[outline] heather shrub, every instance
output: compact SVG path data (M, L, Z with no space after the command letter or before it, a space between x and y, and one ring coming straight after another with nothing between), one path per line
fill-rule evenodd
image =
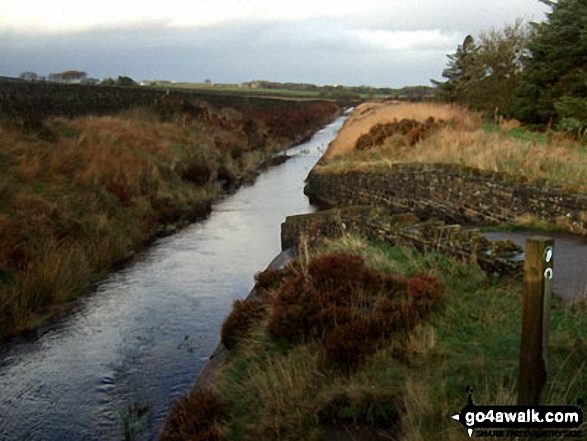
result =
M348 372L354 371L365 359L369 355L375 352L377 341L379 336L374 333L372 327L364 320L353 320L352 322L337 325L327 334L324 345L328 364L337 366L342 370Z
M407 282L408 295L421 315L425 314L436 304L443 292L443 288L440 282L436 276L423 274L419 274L411 277Z
M388 337L395 332L407 332L413 329L424 315L433 307L443 289L435 276L417 275L407 279L389 275L368 269L360 256L337 253L313 258L308 264L306 273L299 268L296 274L281 282L272 300L272 308L267 330L273 339L283 339L294 345L317 340L324 344L327 364L337 367L346 372L350 372L357 368L367 356L374 353L381 338ZM277 274L267 273L267 279L278 278Z
M159 437L160 441L219 441L223 439L220 432L219 425L227 419L227 411L223 405L211 392L201 392L194 390L187 396L179 398L171 410L167 420L165 428Z
M303 130L313 126L315 124L322 125L328 122L332 116L338 109L338 105L332 102L308 102L301 104L301 103L291 107L280 109L279 113L272 109L268 108L264 109L252 109L246 112L247 116L256 120L261 120L266 127L270 136L279 139L290 139L293 137L299 137Z
M197 160L197 159L189 162L186 167L182 174L182 178L198 186L202 186L208 183L211 177L212 173L210 167L205 160Z
M162 121L171 121L175 119L184 118L195 119L209 117L210 113L206 107L200 104L196 105L189 101L178 96L163 95L155 100L151 106L154 111Z
M221 333L221 340L226 349L233 350L237 345L239 341L247 335L252 326L264 318L266 311L264 304L260 301L249 299L244 300L239 300L235 301L232 312L224 322Z
M382 299L377 303L376 308L371 317L370 324L373 330L378 333L386 336L394 332L406 332L412 330L418 323L420 318L413 302L409 300L402 300Z
M343 253L338 253L318 257L310 261L308 265L308 272L311 279L311 285L320 292L324 294L336 297L337 303L342 303L349 302L352 293L364 280L368 278L362 257Z
M320 305L317 299L318 293L314 287L305 282L302 274L298 274L282 286L275 299L273 305L271 318L268 327L269 333L276 339L284 339L292 343L302 343L308 340L313 330L312 328L313 318L319 310Z
M395 121L386 123L379 123L372 126L368 133L361 135L357 140L355 144L355 149L360 150L366 150L383 144L390 138L397 137L400 145L405 145L412 146L425 139L433 133L445 123L440 119L437 123L433 117L429 117L424 123L411 119L403 119L399 122Z
M289 273L286 269L276 270L269 268L255 275L256 285L260 290L263 290L278 287L286 278Z

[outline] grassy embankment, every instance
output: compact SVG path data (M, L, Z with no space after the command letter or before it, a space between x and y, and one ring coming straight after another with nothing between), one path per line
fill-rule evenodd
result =
M100 278L116 263L126 258L154 236L169 230L169 226L207 215L212 198L222 193L224 184L236 184L245 177L254 175L257 169L277 151L301 139L331 119L339 108L333 103L305 103L275 111L255 107L242 112L230 108L214 109L203 104L194 106L182 100L162 99L150 109L136 109L109 116L85 116L77 118L50 117L45 120L5 119L0 126L0 309L0 337L19 330L35 328L60 309L62 305L85 291L91 282Z
M223 331L223 339L232 349L228 364L212 394L193 392L177 404L171 414L163 440L195 439L263 440L400 440L469 440L464 428L449 416L459 412L466 403L466 386L472 386L476 404L512 404L516 403L521 314L521 283L519 279L487 276L475 264L458 261L433 253L419 254L410 249L394 248L348 236L311 251L313 257L343 252L362 257L370 270L392 275L396 283L372 288L356 261L351 269L339 263L328 268L304 257L283 283L270 284L262 275L259 279L265 289L262 303L244 302L237 304ZM587 333L587 303L578 303L569 307L555 302L552 311L548 361L549 377L543 397L543 404L575 404L578 398L587 399L587 346L583 338ZM317 291L318 307L306 301L311 290ZM292 286L297 287L297 302L287 303ZM376 322L379 311L392 320ZM309 327L306 337L291 333ZM361 281L345 290L349 279ZM407 292L397 287L407 280Z
M349 119L348 130L342 129L340 137L332 143L325 155L328 160L324 167L333 171L385 168L395 163L408 162L443 163L455 163L530 178L543 178L566 187L569 191L587 192L587 150L584 145L556 133L538 133L525 130L515 121L483 122L480 116L461 108L446 105L425 103L419 104L375 105L367 103L360 106L355 113L355 120ZM362 135L368 135L371 129L378 124L382 126L395 120L411 119L424 124L429 117L434 117L436 125L422 128L419 133L417 127L412 133L413 140L404 133L392 133L384 128L371 132L371 140L364 138L357 149L357 142Z
M262 274L257 285L263 292L262 301L237 302L223 329L222 341L232 352L215 388L209 393L194 391L175 405L161 439L292 440L469 439L464 427L449 417L466 405L466 386L472 386L476 404L512 404L516 403L521 319L521 278L515 277L498 278L484 274L475 263L458 261L435 253L420 254L412 250L373 243L347 236L302 255L285 276ZM570 190L582 189L585 181L585 147L552 135L537 134L511 127L512 123L487 124L476 115L455 107L421 104L386 108L374 121L368 106L361 107L352 115L330 147L321 167L335 171L359 168L383 168L399 161L453 162L531 177L538 176L569 186ZM552 308L548 364L548 380L542 403L563 405L576 404L578 398L587 399L587 303L581 302L568 306L555 301ZM356 260L349 268L343 261L327 266L310 258L343 252L363 257L369 271L379 271L374 279L394 278L395 282L373 283ZM407 127L390 126L390 134L379 127L359 143L363 149L354 149L358 139L378 123L382 125L407 118L424 123ZM435 124L425 122L432 115Z

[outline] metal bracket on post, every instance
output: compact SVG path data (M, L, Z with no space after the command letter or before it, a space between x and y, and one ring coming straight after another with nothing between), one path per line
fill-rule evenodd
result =
M554 238L534 236L526 239L525 256L522 317L521 343L518 388L518 405L538 405L542 391L546 382L546 365L552 289L554 254Z

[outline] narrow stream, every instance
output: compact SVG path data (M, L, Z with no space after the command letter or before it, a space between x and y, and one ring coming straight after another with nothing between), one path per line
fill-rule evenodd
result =
M304 179L343 123L343 116L319 132L308 142L288 151L289 161L262 174L255 183L216 203L209 218L196 223L172 236L161 239L124 269L113 274L100 284L95 294L82 300L69 317L33 340L18 339L0 350L0 440L125 440L125 422L127 426L127 438L146 440L156 439L173 401L186 393L219 341L219 329L235 299L244 298L252 287L254 274L264 269L280 251L280 225L288 215L313 212L303 192Z

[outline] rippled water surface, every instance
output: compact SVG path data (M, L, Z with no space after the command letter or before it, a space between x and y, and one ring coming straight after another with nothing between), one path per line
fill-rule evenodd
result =
M343 122L341 118L316 134L311 141L287 152L294 157L284 164L264 172L255 183L218 202L209 218L196 223L174 235L159 240L124 269L113 274L100 284L95 294L82 300L69 317L34 340L18 340L0 350L0 440L38 440L125 439L125 426L127 437L137 439L156 439L172 402L187 391L219 341L219 329L234 300L245 297L252 287L254 274L264 269L280 251L280 225L288 215L314 211L303 194L304 179Z

